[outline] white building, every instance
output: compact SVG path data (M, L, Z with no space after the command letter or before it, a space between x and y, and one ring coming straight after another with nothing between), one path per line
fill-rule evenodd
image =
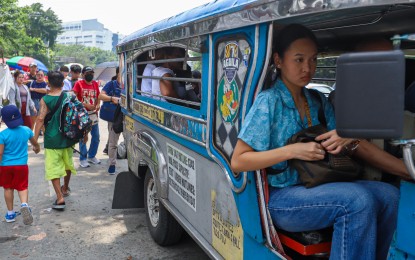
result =
M63 33L59 34L56 40L58 44L69 45L83 45L89 47L95 47L99 48L103 50L114 50L116 45L118 44L118 35L113 33L109 30L105 28L103 24L97 21L97 19L91 19L89 20L75 21L62 23Z

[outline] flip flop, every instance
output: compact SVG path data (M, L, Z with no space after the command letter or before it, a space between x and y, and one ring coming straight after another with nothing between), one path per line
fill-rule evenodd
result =
M58 204L56 199L55 201L52 205L52 208L58 210L64 210L66 206L65 202L61 203Z
M63 197L68 197L69 196L71 191L69 187L67 188L67 192L65 192L67 193L63 192L63 184L61 187L61 190Z

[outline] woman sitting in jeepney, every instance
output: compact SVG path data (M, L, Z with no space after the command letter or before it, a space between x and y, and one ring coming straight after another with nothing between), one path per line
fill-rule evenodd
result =
M335 182L323 184L312 188L305 188L299 180L297 171L287 164L289 159L298 159L310 161L322 160L326 153L338 154L346 147L354 143L352 139L341 138L336 134L334 113L331 105L324 97L319 103L305 86L311 81L316 69L317 57L317 41L313 33L305 27L297 24L287 26L280 31L274 46L273 59L278 75L271 88L263 91L257 97L246 118L233 154L231 165L235 172L251 171L271 167L276 170L283 170L279 174L267 176L270 187L269 210L274 224L279 228L291 232L298 232L322 229L330 226L334 227L330 259L386 259L389 247L396 225L399 194L398 189L384 182L359 180L352 182ZM286 141L294 134L311 125L319 125L318 112L322 104L329 132L318 136L315 142L290 144L286 146ZM371 161L383 161L382 168L403 176L407 174L404 164L398 159L378 149L375 154L381 156ZM367 153L375 148L365 143L363 149L357 148L355 155Z

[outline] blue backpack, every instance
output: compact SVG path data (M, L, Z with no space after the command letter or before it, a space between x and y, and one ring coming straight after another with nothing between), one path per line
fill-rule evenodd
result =
M91 131L92 127L92 121L89 117L87 110L84 108L83 104L79 101L75 95L71 95L66 97L63 103L62 111L60 117L60 124L59 131L67 138L73 140L77 140L81 139Z

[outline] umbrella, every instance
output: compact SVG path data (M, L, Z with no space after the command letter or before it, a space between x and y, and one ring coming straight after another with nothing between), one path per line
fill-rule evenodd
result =
M96 66L94 70L95 72L95 80L98 80L106 82L110 81L112 77L116 75L116 67L117 67L119 63L117 62L104 62L97 65Z
M10 59L6 61L6 63L11 69L15 69L22 70L22 66L21 68L18 64L18 61L24 57L22 56L15 56L17 57L10 58Z
M38 60L35 59L31 57L16 56L6 61L6 62L10 67L10 68L22 70L27 71L29 71L29 65L32 63L36 63L39 70L41 70L45 72L48 72L48 70L44 64Z

